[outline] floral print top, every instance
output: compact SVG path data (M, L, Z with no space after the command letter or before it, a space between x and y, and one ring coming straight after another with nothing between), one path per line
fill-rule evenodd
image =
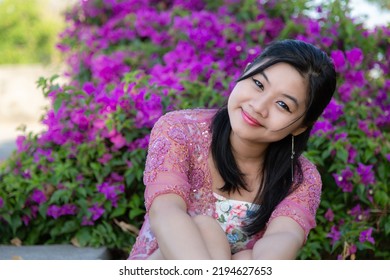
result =
M253 248L254 243L259 239L259 235L248 237L246 233L242 229L244 225L246 225L247 218L250 218L251 212L256 211L259 205L243 201L228 199L216 193L213 193L216 198L216 211L217 217L216 219L226 234L226 236L231 248L231 253L234 254L242 250Z
M129 255L129 259L147 259L158 247L157 241L150 227L148 212L153 201L159 195L173 193L182 197L187 206L187 211L190 216L206 215L219 219L228 219L235 222L231 215L239 217L248 213L248 209L234 215L234 211L246 205L237 206L233 212L228 215L219 213L217 206L218 199L214 194L212 188L212 181L208 163L211 139L210 123L217 110L209 109L196 109L192 110L181 110L168 113L160 118L152 129L144 173L145 195L145 204L146 212L144 221L136 241ZM321 178L314 164L301 155L299 160L303 174L300 185L294 183L293 190L274 210L268 222L279 216L287 216L296 221L303 229L307 237L310 230L315 227L315 215L320 202L321 186ZM251 240L241 237L240 233L231 228L230 224L226 224L227 236L232 241L241 240L232 247L232 251L237 251L243 248L251 249L256 241L264 235L264 230L260 232ZM294 180L298 180L298 176L294 176Z

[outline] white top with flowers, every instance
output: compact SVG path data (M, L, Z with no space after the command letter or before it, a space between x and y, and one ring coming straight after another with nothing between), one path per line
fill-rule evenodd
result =
M213 193L217 200L216 203L216 208L217 220L226 234L228 241L230 245L232 254L233 254L246 249L252 249L255 241L257 240L256 235L249 237L242 229L246 223L253 212L258 209L259 205L243 201L228 199L216 193Z

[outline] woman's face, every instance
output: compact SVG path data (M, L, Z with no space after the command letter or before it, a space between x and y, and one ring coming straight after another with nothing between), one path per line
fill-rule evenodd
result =
M307 102L308 82L295 68L286 63L278 63L269 67L262 72L237 83L230 96L228 102L228 111L233 133L231 137L238 137L242 140L249 141L256 143L268 144L282 139L290 134L297 135L303 132L307 128L302 125Z

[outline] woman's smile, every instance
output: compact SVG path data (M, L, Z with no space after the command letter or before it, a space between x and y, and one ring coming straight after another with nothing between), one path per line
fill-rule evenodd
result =
M262 126L256 119L252 117L246 112L242 109L241 112L243 120L248 124L255 127L259 127Z

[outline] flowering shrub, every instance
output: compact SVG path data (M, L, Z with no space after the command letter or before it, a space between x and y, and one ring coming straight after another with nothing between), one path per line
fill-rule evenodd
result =
M18 150L0 167L0 243L6 244L16 237L26 244L49 243L71 243L82 246L107 246L129 251L143 219L144 212L142 175L150 131L154 123L164 112L181 108L220 106L246 64L259 54L264 45L275 39L295 38L313 43L328 52L334 61L338 72L338 89L336 95L313 130L313 136L306 156L317 164L323 179L323 195L317 218L318 225L311 233L306 244L298 257L302 259L333 259L337 258L388 259L390 255L386 238L390 231L388 183L390 179L390 148L389 141L390 107L388 93L390 86L388 59L390 55L388 40L390 29L385 27L367 30L355 19L348 18L348 7L342 0L316 7L314 15L306 16L309 1L299 0L293 5L285 1L227 0L223 1L149 0L84 0L67 14L68 26L61 36L59 47L67 57L71 82L63 86L56 84L55 77L48 79L41 78L39 82L44 94L52 100L52 107L42 119L48 129L41 134L20 136L17 141Z

